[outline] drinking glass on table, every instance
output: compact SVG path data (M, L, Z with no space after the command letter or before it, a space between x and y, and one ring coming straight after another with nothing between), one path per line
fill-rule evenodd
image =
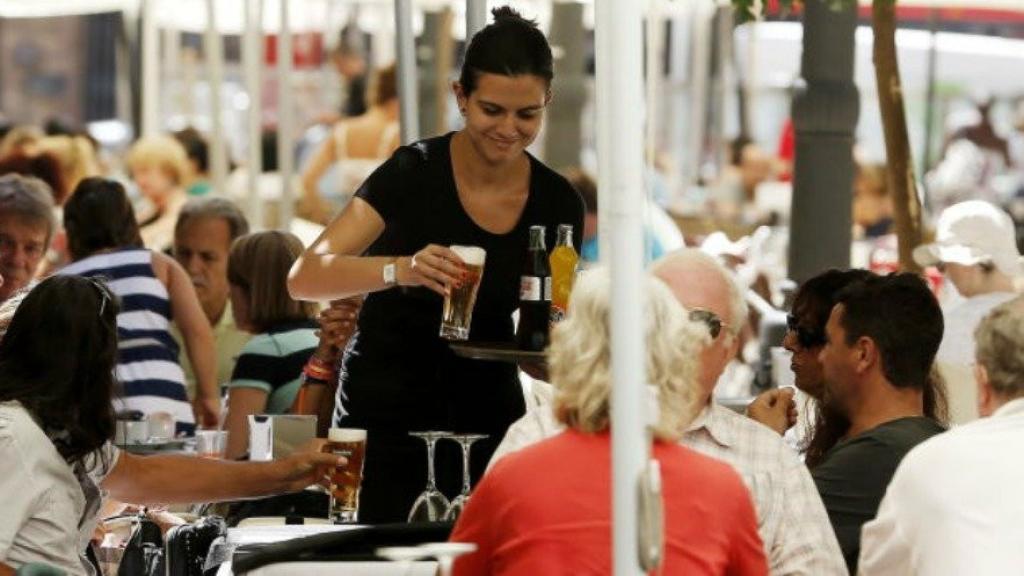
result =
M349 523L358 521L359 498L365 457L367 434L366 430L349 428L331 428L328 433L328 440L322 451L345 457L348 461L342 466L335 466L331 473L329 518L335 523Z
M450 504L449 500L436 487L434 461L435 447L437 440L450 436L451 432L429 431L425 432L410 432L410 435L424 440L427 445L427 469L428 473L426 489L419 496L414 503L409 515L409 522L439 521L443 518Z
M450 340L467 340L469 336L474 305L483 272L486 254L485 249L474 246L467 246L453 245L449 248L463 260L465 273L460 284L450 287L449 293L444 298L442 321L440 331L440 336Z
M471 488L470 479L470 452L471 446L475 441L489 437L484 434L453 434L447 438L457 441L460 445L462 450L463 464L463 484L461 493L454 499L451 502L444 516L444 521L455 521L462 512L469 501Z
M196 452L200 457L218 459L223 459L225 455L227 436L227 431L219 430L196 430L195 434L196 440Z

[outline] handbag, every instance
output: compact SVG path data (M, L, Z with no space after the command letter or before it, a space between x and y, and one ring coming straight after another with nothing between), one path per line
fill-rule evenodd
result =
M131 534L127 540L122 558L118 570L118 576L159 576L163 574L163 540L159 526L155 522L139 514L133 521Z
M216 516L206 516L191 523L172 527L167 533L164 554L167 576L203 576L208 552L214 540L227 533L227 526L223 518Z

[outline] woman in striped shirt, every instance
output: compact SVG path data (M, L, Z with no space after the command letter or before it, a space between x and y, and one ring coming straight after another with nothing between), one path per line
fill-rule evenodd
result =
M316 303L295 301L288 295L286 284L288 271L303 249L300 240L291 233L280 231L265 231L242 236L233 243L228 262L228 277L232 310L237 326L254 335L243 348L235 366L229 386L227 426L228 432L227 458L239 458L248 451L248 416L254 414L287 414L301 383L303 368L318 344L316 316L318 307Z
M188 275L173 258L144 248L132 207L121 184L102 178L86 178L79 184L63 212L72 263L61 270L60 274L104 278L122 303L117 320L119 351L116 376L122 387L122 397L115 403L118 409L137 410L146 415L166 411L175 419L177 433L191 434L195 429L197 416L200 425L214 427L218 424L219 396L215 375L215 355L213 336ZM182 334L197 380L196 397L190 407L181 367L178 363L178 346L168 329L171 321L176 323Z

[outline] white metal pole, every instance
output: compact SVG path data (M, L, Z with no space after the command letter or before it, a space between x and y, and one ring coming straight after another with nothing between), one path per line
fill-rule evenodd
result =
M601 166L599 188L602 192L602 202L611 206L599 228L610 237L612 363L612 389L611 408L613 504L613 563L615 576L640 575L638 544L638 480L646 458L644 400L646 373L643 322L638 322L644 306L643 277L643 147L642 120L643 94L642 21L639 4L632 2L600 1L595 3L596 73L600 81L596 100L598 116L598 159Z
M468 43L472 36L486 25L487 19L487 0L466 0L466 42Z
M402 144L409 144L419 139L419 131L417 97L417 64L415 56L415 40L412 23L412 0L395 0L396 45L401 134Z
M159 39L155 16L157 0L144 0L142 4L141 17L142 22L141 55L141 75L142 79L141 112L141 128L142 136L148 136L158 133L160 129L159 113L160 95Z
M223 40L217 27L216 14L216 0L206 0L207 18L207 25L204 43L210 99L210 167L212 186L213 190L218 193L223 193L226 176L227 166L222 118L221 87L223 83Z
M278 165L282 183L277 227L286 230L290 228L293 212L293 196L292 192L294 140L293 129L293 99L291 83L293 52L289 13L289 0L281 0L281 17L278 45Z
M758 54L757 50L759 31L759 21L752 21L747 24L748 32L748 38L746 58L746 68L742 77L745 81L745 117L747 121L748 135L755 140L758 135L757 122L755 115L760 108L758 104L760 95L760 72L758 64Z
M657 109L657 105L662 85L661 80L662 50L664 46L662 29L663 22L660 10L660 0L651 0L648 4L646 23L646 78L645 95L646 99L645 110L645 160L648 166L653 170L655 159L659 128Z
M707 92L709 80L710 28L714 7L710 0L698 0L693 11L692 60L690 88L689 143L686 151L687 155L686 170L689 185L699 180L705 135L707 106Z
M262 162L262 94L261 69L263 61L263 41L262 18L263 0L243 0L245 13L244 63L246 88L249 99L249 107L247 115L247 134L248 138L247 155L247 192L249 220L253 229L258 230L264 228L263 203L258 186L263 169Z
M689 59L692 37L690 24L694 17L692 4L680 7L676 5L672 11L669 45L670 49L669 62L669 92L674 95L667 100L668 108L664 122L668 131L666 148L671 152L673 158L677 158L680 168L669 174L669 185L672 192L671 203L675 204L683 197L686 190L693 181L690 177L692 174L689 168L687 141L690 128L687 124L687 104L685 99L677 95L688 94L693 98L693 85L689 80L690 63Z
M179 70L181 58L181 31L171 25L169 25L162 29L161 34L163 38L163 49L161 70L171 79L179 77L180 72Z

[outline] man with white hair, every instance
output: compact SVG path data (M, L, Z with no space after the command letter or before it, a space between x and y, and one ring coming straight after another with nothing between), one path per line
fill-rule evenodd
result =
M693 319L703 321L709 328L711 342L702 350L698 392L704 407L682 439L684 445L728 463L742 476L751 492L757 509L759 530L773 575L830 575L848 573L825 509L807 468L792 450L770 429L713 402L712 391L726 365L735 356L747 310L741 289L727 270L711 257L694 248L685 248L667 255L653 264L652 273L667 284L681 304L689 310ZM558 433L562 429L546 406L531 411L511 426L492 459L491 464L506 454Z
M997 306L979 325L974 335L977 342L975 376L978 395L978 408L983 419L959 427L921 443L904 457L887 489L875 519L864 526L861 541L860 574L926 574L932 576L971 574L1018 574L1024 566L1024 494L1019 490L1024 483L1024 464L1013 449L1024 444L1024 314L1024 298L1020 297Z
M964 300L944 309L945 334L936 357L936 363L946 382L949 395L951 423L963 423L977 418L975 388L971 371L974 347L973 331L983 317L995 307L1015 297L1014 278L1021 274L1020 254L1017 249L1015 227L1009 215L997 206L981 200L970 200L953 205L943 211L938 219L935 242L919 246L914 251L914 259L922 266L938 265Z

